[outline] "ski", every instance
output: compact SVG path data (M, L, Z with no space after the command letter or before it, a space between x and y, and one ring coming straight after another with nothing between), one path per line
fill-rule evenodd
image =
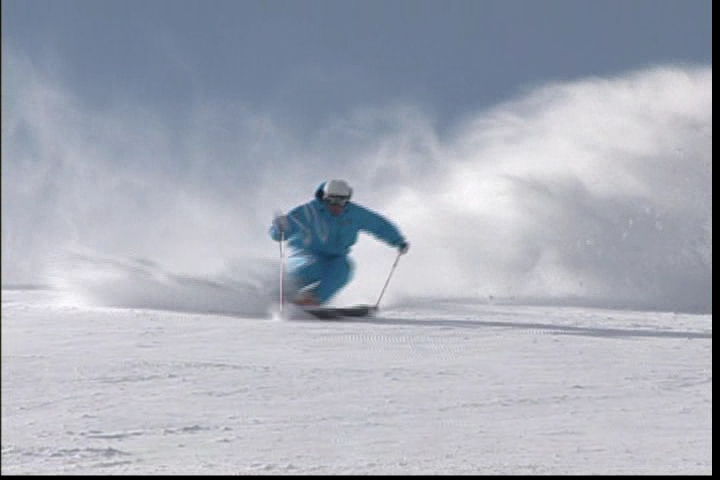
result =
M305 312L319 319L337 319L349 317L364 317L372 315L377 311L377 307L369 305L353 305L355 306L341 307L310 306L302 308Z

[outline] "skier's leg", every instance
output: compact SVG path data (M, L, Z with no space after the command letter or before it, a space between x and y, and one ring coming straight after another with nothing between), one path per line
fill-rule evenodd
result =
M320 303L324 304L329 301L332 297L350 281L354 272L354 265L351 259L345 256L331 258L324 262L325 268L319 286L315 289L315 293Z
M299 291L321 280L324 266L321 259L310 254L298 252L291 255L288 259L288 275L287 296L292 299L297 295Z

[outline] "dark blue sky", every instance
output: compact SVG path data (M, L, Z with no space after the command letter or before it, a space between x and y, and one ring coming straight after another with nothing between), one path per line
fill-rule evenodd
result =
M199 102L235 102L307 125L324 122L327 116L345 112L349 108L405 101L424 107L443 124L472 111L496 104L539 84L596 75L605 76L657 64L675 63L712 65L712 0L361 0L238 1L234 0L3 0L2 5L2 42L15 53L29 57L38 68L46 69L90 107L102 109L107 102L132 101L175 117Z

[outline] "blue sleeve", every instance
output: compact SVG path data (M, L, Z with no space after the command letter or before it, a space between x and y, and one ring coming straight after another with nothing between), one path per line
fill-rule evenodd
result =
M397 247L405 243L405 239L396 226L382 215L355 204L360 229L369 233L378 239L393 247Z

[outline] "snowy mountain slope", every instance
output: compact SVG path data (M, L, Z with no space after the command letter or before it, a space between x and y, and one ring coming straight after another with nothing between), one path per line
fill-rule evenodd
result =
M2 290L2 473L43 474L474 474L712 474L712 316L551 306L479 305L446 302L388 307L378 317L349 321L285 320L270 316L223 315L141 308L96 307L58 304L54 291Z

